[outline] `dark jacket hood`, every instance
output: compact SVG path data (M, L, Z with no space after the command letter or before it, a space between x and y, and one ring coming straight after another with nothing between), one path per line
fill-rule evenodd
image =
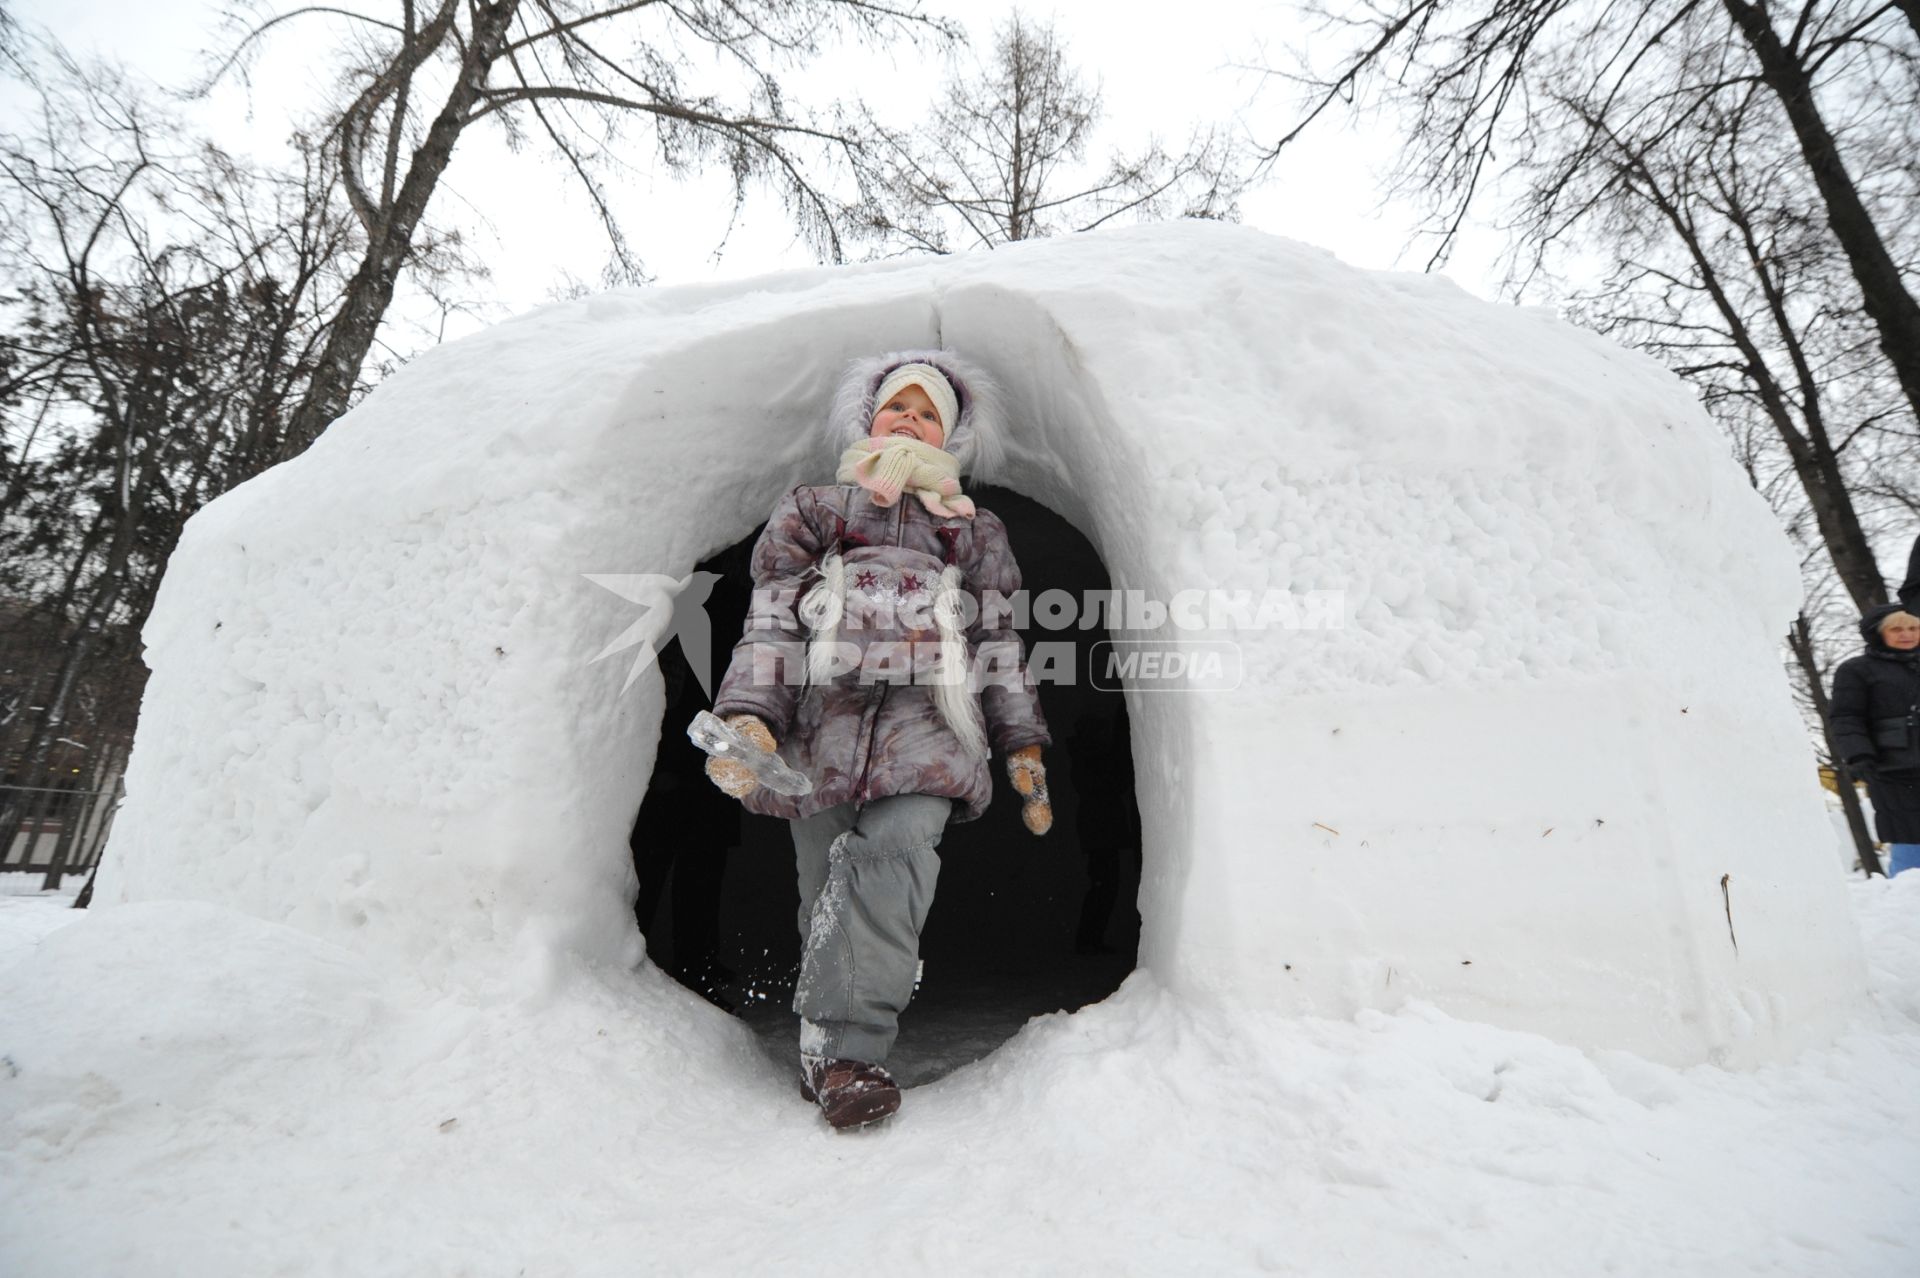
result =
M1869 652L1903 658L1915 657L1915 652L1897 652L1888 646L1879 632L1879 626L1889 616L1907 610L1904 604L1896 602L1874 606L1863 613L1858 625Z

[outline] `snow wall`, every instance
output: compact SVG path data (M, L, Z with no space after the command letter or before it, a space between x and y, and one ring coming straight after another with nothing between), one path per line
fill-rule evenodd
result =
M1090 537L1119 586L1165 602L1188 590L1342 592L1330 626L1180 633L1181 645L1231 644L1243 669L1233 692L1128 691L1145 840L1141 966L1180 997L1338 1017L1424 999L1453 1014L1676 1063L1777 1058L1840 1022L1864 991L1864 972L1805 739L1776 651L1799 594L1790 548L1685 387L1651 362L1540 311L1486 304L1439 277L1361 272L1311 247L1228 225L1187 224L1100 234L946 259L793 272L734 284L620 292L542 309L421 356L330 429L309 452L214 502L189 523L144 637L152 676L99 894L105 903L189 897L223 904L427 971L538 982L571 962L639 963L627 837L660 732L661 683L651 670L622 693L633 652L593 659L643 613L587 574L684 574L755 527L786 487L830 473L811 432L847 359L880 349L948 344L987 364L1006 392L1011 455L990 478L1043 502Z

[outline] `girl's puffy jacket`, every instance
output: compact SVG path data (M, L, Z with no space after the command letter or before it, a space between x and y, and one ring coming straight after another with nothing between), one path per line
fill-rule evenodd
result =
M1004 608L986 612L978 605L989 591L1010 598L1022 585L1001 521L983 508L972 519L934 516L911 495L883 508L858 484L796 486L777 505L752 554L756 604L715 699L717 715L753 714L769 725L785 761L814 780L813 792L795 798L756 788L743 802L752 811L793 820L842 803L900 794L944 795L956 799L955 821L976 819L987 808L993 787L987 757L969 753L943 716L928 682L913 682L900 663L867 660L822 684L805 685L807 628L797 604L820 579L822 561L837 551L844 562L847 605L837 636L847 654L882 656L907 650L887 643L904 640L923 658L935 647L931 602L943 567L956 564L973 605L966 613L970 663L989 667L978 698L989 740L1001 752L1051 743L1035 688L1026 682L1023 650Z

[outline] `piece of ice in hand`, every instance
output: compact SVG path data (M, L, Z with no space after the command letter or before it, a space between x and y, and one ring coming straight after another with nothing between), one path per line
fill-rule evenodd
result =
M810 778L787 765L777 754L762 749L739 733L710 711L701 710L687 728L688 738L710 756L737 761L748 767L762 786L782 795L796 796L810 793L813 787Z

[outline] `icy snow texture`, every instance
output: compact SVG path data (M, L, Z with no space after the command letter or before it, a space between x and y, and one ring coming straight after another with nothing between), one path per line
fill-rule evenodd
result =
M492 990L441 992L370 956L207 903L146 903L84 917L58 907L24 920L0 897L0 1273L38 1278L595 1276L928 1274L1309 1275L1460 1278L1685 1275L1689 1278L1906 1278L1920 1270L1911 1209L1920 1145L1920 873L1853 886L1874 961L1871 1000L1832 1043L1750 1071L1672 1067L1449 1017L1424 1001L1339 1021L1214 1008L1176 997L1143 972L1102 1005L1037 1019L1000 1053L908 1095L901 1114L879 1131L837 1137L795 1093L793 1065L764 1058L746 1030L657 973L565 972L552 998L502 999Z
M651 671L622 696L629 656L591 661L639 612L586 574L686 574L701 557L747 534L789 485L831 473L812 432L846 360L878 349L948 344L987 364L1007 391L1011 459L995 479L1044 502L1089 535L1119 585L1165 599L1184 589L1344 590L1343 628L1226 635L1241 642L1247 678L1235 694L1134 694L1130 702L1146 842L1141 966L1181 1001L1340 1017L1420 1000L1453 1014L1676 1063L1766 1060L1828 1031L1861 997L1865 969L1826 855L1827 825L1775 648L1798 597L1788 546L1684 387L1653 364L1539 311L1488 305L1440 278L1360 272L1319 251L1242 228L1192 224L1075 238L956 258L787 274L732 285L624 292L546 308L420 357L293 462L216 501L190 523L145 636L153 675L100 893L105 902L197 897L456 978L510 972L524 990L548 987L568 957L636 962L626 830L650 766L662 702Z

